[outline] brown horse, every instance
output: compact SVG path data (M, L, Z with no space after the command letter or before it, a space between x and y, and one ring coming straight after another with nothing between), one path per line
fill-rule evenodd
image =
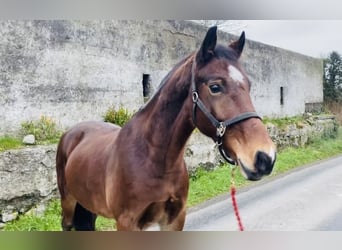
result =
M245 38L243 32L238 40L228 46L216 45L216 27L212 27L208 31L200 49L188 56L176 65L163 80L159 89L148 103L122 128L103 122L86 122L78 124L63 135L59 143L56 162L58 185L61 196L63 230L95 230L96 214L117 220L117 230L142 230L157 222L162 230L182 230L185 219L188 188L188 175L183 157L185 145L195 127L215 141L221 153L229 162L238 164L243 175L250 180L258 180L263 176L271 173L275 160L275 147L259 117L255 112L250 97L250 82L238 61L244 46Z

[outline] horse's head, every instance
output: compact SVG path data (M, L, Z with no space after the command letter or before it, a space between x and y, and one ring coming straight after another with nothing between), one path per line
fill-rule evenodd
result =
M259 180L262 176L271 174L276 156L276 149L274 144L270 138L264 125L256 113L250 97L250 83L248 78L242 67L238 61L243 49L245 41L245 37L243 32L238 40L227 46L216 45L217 36L216 32L217 28L212 26L208 31L200 49L197 53L192 68L192 97L194 105L193 112L193 119L195 124L201 132L214 139L218 144L221 152L229 162L235 163L239 165L241 172L246 179L253 180Z

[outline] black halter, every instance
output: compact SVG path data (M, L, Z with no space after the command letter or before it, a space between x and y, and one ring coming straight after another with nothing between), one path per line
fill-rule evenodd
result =
M191 78L192 99L193 101L193 109L192 116L193 122L196 127L196 108L198 107L209 120L216 129L216 134L217 138L216 143L218 147L220 153L224 159L232 165L236 165L236 162L230 157L226 154L223 148L222 140L227 128L242 121L252 118L257 118L262 119L256 112L248 112L242 113L230 119L223 121L219 121L210 113L201 100L198 93L196 88L195 77L194 73L196 65L195 61L195 57L192 65Z

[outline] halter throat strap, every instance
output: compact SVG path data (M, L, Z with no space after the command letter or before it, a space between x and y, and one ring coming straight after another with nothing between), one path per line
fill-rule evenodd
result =
M196 113L197 107L199 108L211 123L216 129L216 141L215 141L218 146L219 151L223 158L231 164L236 166L236 162L230 157L226 153L223 148L222 144L222 140L227 128L233 125L241 122L248 119L252 118L256 118L261 119L261 117L255 112L245 112L238 115L230 119L222 121L217 120L210 112L205 106L199 97L196 86L195 79L196 58L194 56L194 60L192 64L191 75L191 86L193 106L192 113L192 119L195 126L196 126Z

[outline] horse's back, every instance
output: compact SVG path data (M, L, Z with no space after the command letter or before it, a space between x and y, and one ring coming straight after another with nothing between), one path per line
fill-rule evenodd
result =
M102 122L89 121L87 122L82 122L76 125L65 132L61 139L59 144L59 148L61 147L66 155L69 156L76 146L80 144L80 142L84 140L94 138L93 141L99 136L104 135L109 136L106 138L114 137L120 129L120 127L116 125L110 123Z
M82 122L69 129L65 134L75 134L82 133L85 135L90 135L93 133L111 133L120 129L121 127L118 126L114 124L106 122L94 121L85 121L87 122Z

